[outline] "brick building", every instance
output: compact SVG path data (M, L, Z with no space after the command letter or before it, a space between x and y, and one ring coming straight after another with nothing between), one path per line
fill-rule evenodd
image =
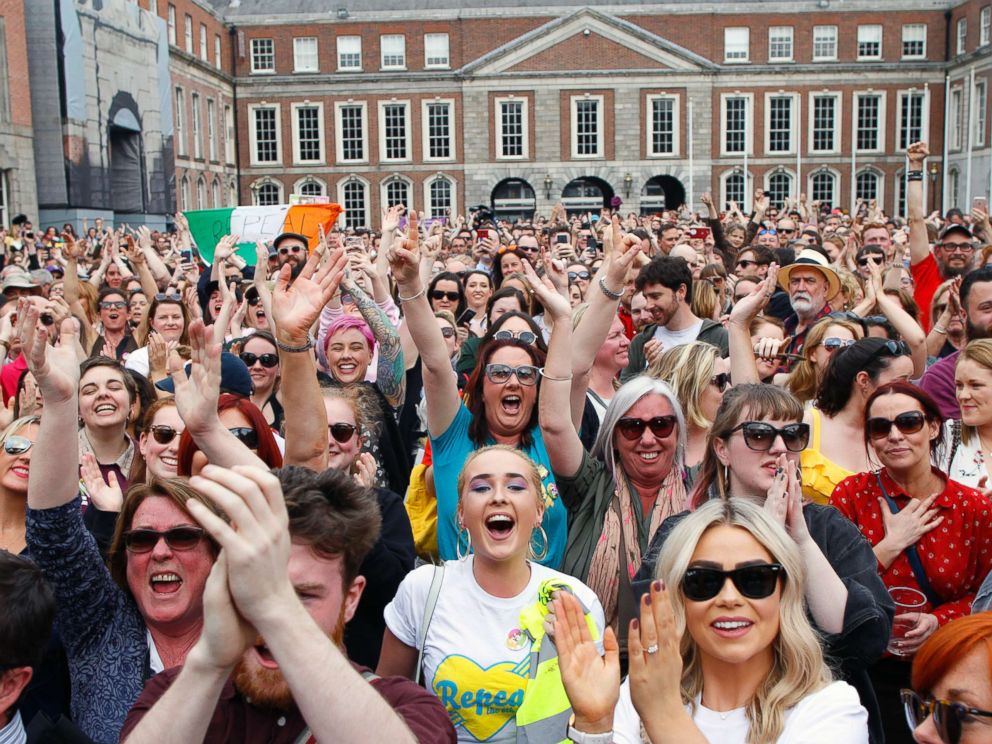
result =
M557 0L378 0L374 3L339 0L138 0L137 5L166 38L172 128L163 122L161 159L168 159L167 210L284 202L293 194L326 195L346 205L350 225L368 224L387 203L400 201L433 215L486 203L507 216L524 215L562 200L572 209L596 209L616 194L633 211L650 212L713 192L722 201L748 202L754 186L765 187L776 201L800 193L848 209L856 197L878 198L889 212L903 212L905 144L926 138L934 154L926 183L930 207L968 206L969 198L988 195L992 176L992 142L988 120L992 0L819 0L815 3L675 0L654 4L624 0L583 5ZM40 123L37 104L32 107L40 195L57 159L72 160L74 139L52 137L73 126L49 113ZM26 5L60 13L125 18L120 0L41 0ZM58 78L31 74L31 95L58 98ZM8 136L0 106L0 168ZM1 0L0 14L20 1ZM28 25L29 53L37 42ZM8 80L14 52L7 46ZM93 120L108 122L103 110Z

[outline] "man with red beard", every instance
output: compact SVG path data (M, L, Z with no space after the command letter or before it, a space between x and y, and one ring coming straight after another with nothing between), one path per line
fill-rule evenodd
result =
M374 496L343 473L332 469L319 474L296 467L271 473L251 467L221 468L209 465L190 483L231 516L230 526L204 508L191 508L191 514L217 540L222 549L204 590L204 627L183 668L168 670L151 680L126 719L120 741L162 744L269 742L456 742L455 733L445 709L433 694L403 677L380 678L350 662L342 651L343 627L353 615L366 582L357 569L376 539L381 522Z

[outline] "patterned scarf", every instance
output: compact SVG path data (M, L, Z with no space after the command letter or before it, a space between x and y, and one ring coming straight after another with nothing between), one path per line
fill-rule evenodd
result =
M618 600L621 535L622 528L626 551L622 562L627 568L629 579L635 575L641 564L640 531L632 499L640 497L632 494L626 477L621 470L618 474L615 495L605 516L601 535L593 554L586 583L598 596L603 606L607 622L616 632L619 615ZM648 545L664 519L687 509L687 497L681 470L673 467L660 486L648 522Z

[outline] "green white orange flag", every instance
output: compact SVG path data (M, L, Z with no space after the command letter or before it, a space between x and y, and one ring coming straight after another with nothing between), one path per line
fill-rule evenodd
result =
M313 250L318 240L318 226L322 225L325 233L330 232L339 215L344 211L339 204L319 204L255 206L189 211L185 213L194 241L201 256L208 263L212 263L214 248L223 235L239 235L237 253L250 265L254 265L256 260L256 241L261 240L267 243L283 232L293 232L306 236L309 241L309 249Z

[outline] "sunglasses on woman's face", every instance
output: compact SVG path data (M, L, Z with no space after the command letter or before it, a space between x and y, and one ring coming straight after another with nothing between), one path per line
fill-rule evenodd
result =
M169 445L179 433L174 427L166 425L154 425L150 427L150 432L157 443L163 445Z
M515 374L520 385L525 386L532 386L536 384L539 372L539 368L532 365L520 365L516 367L504 364L488 364L485 368L486 377L494 384L504 384Z
M132 553L146 553L152 551L156 546L160 539L164 538L169 548L178 551L187 551L196 547L201 541L205 534L203 529L191 526L180 526L161 532L148 529L134 529L124 533L124 543L127 550Z
M727 387L729 387L731 380L731 374L724 372L712 376L710 380L710 384L716 387L721 392L725 391Z
M7 437L3 444L4 452L8 455L14 456L22 454L30 450L33 445L32 441L24 436L12 435Z
M961 741L963 724L972 722L975 717L992 718L992 711L969 707L963 704L931 698L923 699L914 691L909 689L902 689L899 694L904 707L907 722L911 730L916 730L928 717L932 716L934 725L943 744L957 744Z
M535 343L537 339L536 334L530 331L519 331L501 330L493 333L493 339L498 341L513 340L519 341L527 345L531 345Z
M266 353L259 355L247 352L240 353L240 358L250 369L257 361L265 368L270 369L276 367L279 362L278 355L274 353Z
M330 435L339 443L344 444L351 440L357 429L356 425L347 423L335 423L328 426Z
M728 571L713 568L695 567L688 568L682 582L682 591L687 600L698 602L706 601L714 598L720 593L729 577L742 596L751 599L762 599L773 595L780 577L784 579L786 575L783 565L774 563L748 566Z
M447 291L435 290L431 292L431 299L439 301L445 299L454 302L459 299L459 293L456 291Z
M802 423L791 424L778 428L763 422L748 421L740 424L730 431L730 435L740 429L746 446L751 450L763 452L770 450L776 438L781 436L787 450L793 452L799 452L805 449L808 444L810 429L808 424Z
M616 428L625 439L635 441L641 438L646 428L650 428L654 437L660 439L666 438L672 434L677 423L677 417L673 415L667 415L643 419L628 417L621 418L617 421Z
M574 282L577 280L588 280L592 277L589 271L578 271L576 272L567 272L569 282Z
M247 427L234 427L227 430L234 435L237 439L249 449L254 450L258 448L259 441L257 432L253 428Z
M868 436L873 439L879 439L887 437L890 433L893 425L904 435L918 432L923 428L926 421L925 415L919 411L910 411L899 414L893 419L878 417L869 418L866 425Z
M442 326L441 329L442 336L447 339L452 338L456 335L455 329L449 326Z

